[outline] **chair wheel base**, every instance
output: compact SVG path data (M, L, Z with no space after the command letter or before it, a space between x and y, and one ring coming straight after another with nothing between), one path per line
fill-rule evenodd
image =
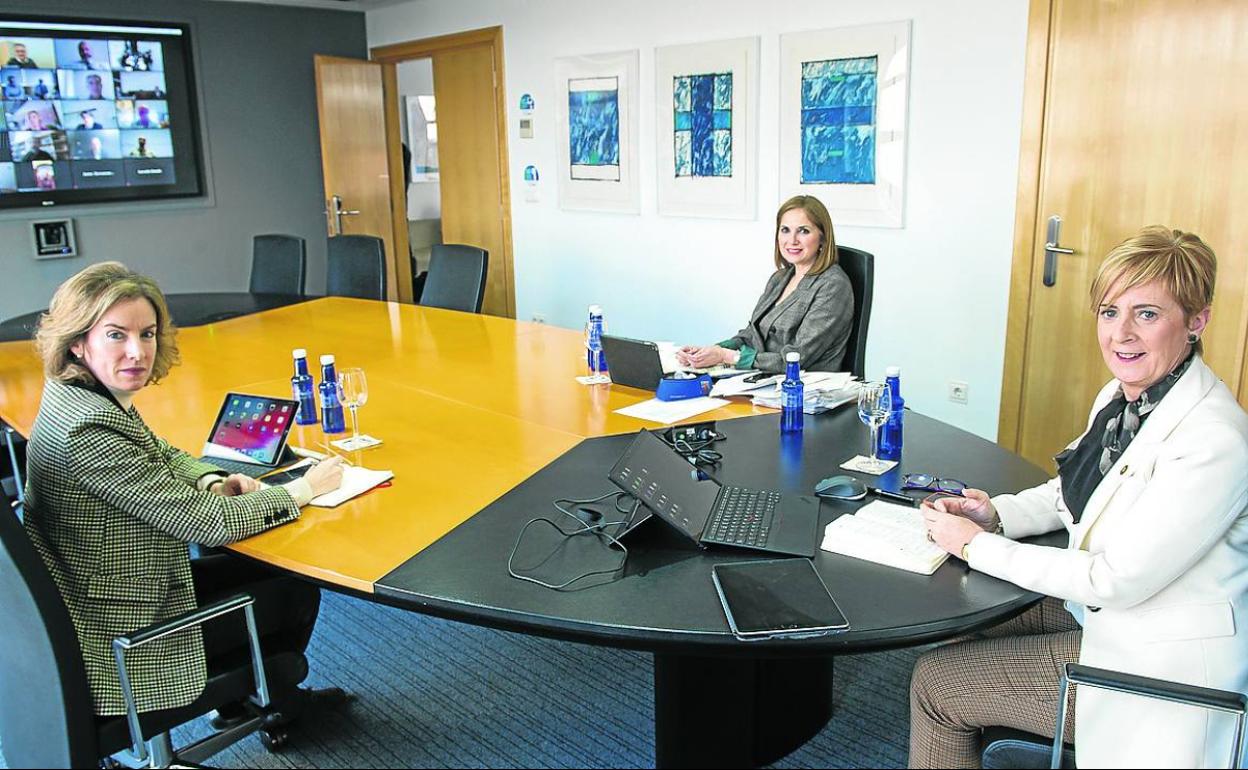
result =
M271 753L279 753L285 748L289 740L289 733L284 729L267 729L259 732L259 736L262 743L266 750Z

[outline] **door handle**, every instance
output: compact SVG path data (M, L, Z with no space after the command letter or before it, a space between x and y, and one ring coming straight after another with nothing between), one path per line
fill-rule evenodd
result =
M331 235L342 235L342 217L358 215L362 212L358 210L347 210L342 208L342 201L341 196L335 195L331 197L325 212L328 217L333 217L330 223Z
M1057 272L1057 254L1064 254L1068 255L1077 253L1074 249L1060 247L1060 232L1062 221L1060 215L1052 215L1048 221L1046 242L1044 246L1045 254L1045 260L1043 278L1043 285L1050 288L1056 284Z

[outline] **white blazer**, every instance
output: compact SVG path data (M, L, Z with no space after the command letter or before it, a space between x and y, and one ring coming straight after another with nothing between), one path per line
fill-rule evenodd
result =
M968 550L971 567L1034 591L1063 599L1083 625L1081 664L1213 688L1248 692L1248 418L1224 383L1197 357L1144 423L1138 434L1091 495L1079 522L1075 524L1062 499L1060 478L1021 493L993 498L1006 535L978 534ZM1156 700L1086 688L1076 688L1076 760L1080 767L1226 767L1235 723L1230 716ZM1056 530L1063 526L1070 534L1066 549L1017 543L1014 539ZM1088 425L1118 390L1113 380L1099 392Z

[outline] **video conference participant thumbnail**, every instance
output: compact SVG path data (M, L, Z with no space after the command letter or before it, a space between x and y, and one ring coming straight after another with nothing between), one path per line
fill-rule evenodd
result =
M45 160L69 160L69 145L67 135L62 131L15 131L9 133L12 159L16 161L27 162Z
M112 68L117 70L141 72L163 72L163 50L160 42L135 39L127 39L123 40L111 39L109 43L109 60Z
M166 85L163 73L157 72L139 72L123 71L116 73L117 81L116 95L120 98L149 99L163 99L166 95Z
M60 95L56 70L49 69L26 69L11 67L0 68L0 92L6 100L25 99L57 99Z
M72 188L72 176L69 163L62 161L52 161L41 160L30 162L15 163L16 184L19 191L26 192L49 191Z
M174 156L171 135L168 130L157 129L155 130L130 130L121 132L121 147L123 156L133 158L170 158Z
M109 70L109 54L107 41L102 39L56 39L54 43L57 68L73 70Z
M115 95L115 73L109 72L98 72L59 70L58 77L60 99L113 100Z
M120 131L116 129L103 129L99 130L80 130L67 132L70 146L70 157L75 160L97 160L120 159L124 156L121 150Z
M0 194L11 193L17 192L17 187L15 171L15 164L11 162L0 162Z
M15 67L26 69L52 68L55 62L53 41L47 38L25 37L2 37L0 41L0 63L7 67Z
M57 111L55 102L30 99L23 101L5 101L5 120L10 131L41 131L57 129L62 127L60 117Z
M78 130L100 130L117 128L116 102L101 100L59 100L58 106L63 128Z

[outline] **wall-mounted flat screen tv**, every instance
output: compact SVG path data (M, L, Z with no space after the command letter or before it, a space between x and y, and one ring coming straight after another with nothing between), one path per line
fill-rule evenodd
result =
M188 26L174 24L24 17L0 14L0 176L0 209L195 196L203 193L203 175Z

